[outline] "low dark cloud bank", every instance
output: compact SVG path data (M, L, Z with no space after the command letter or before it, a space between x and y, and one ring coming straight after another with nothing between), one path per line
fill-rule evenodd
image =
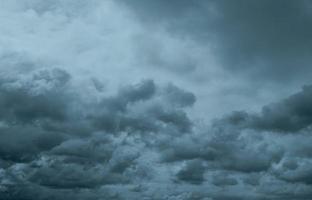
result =
M144 173L150 173L149 169L140 165L144 165L144 160L139 161L139 157L144 153L144 149L153 146L158 136L163 138L167 135L176 136L191 132L193 124L183 109L192 105L195 101L194 95L171 84L161 87L156 86L152 80L144 80L137 84L124 87L119 90L116 95L104 97L98 101L85 103L79 89L71 86L71 77L66 71L58 69L41 70L26 74L17 74L20 78L1 76L1 145L0 149L1 163L1 193L4 199L27 199L28 192L32 193L32 187L42 187L50 189L42 194L45 198L53 198L54 193L50 190L67 190L74 193L76 189L98 190L106 185L127 185L142 181L148 177ZM57 198L63 198L61 194ZM101 194L95 198L100 198Z
M0 200L107 200L111 199L176 200L312 200L312 103L312 85L309 85L311 40L311 3L303 0L295 1L244 0L230 1L217 0L203 1L184 0L108 1L42 1L38 0L12 1L0 0L0 52ZM283 97L276 91L275 101L268 104L266 89L272 92L279 84L290 88ZM242 109L235 111L223 103L231 101ZM206 82L195 80L194 71L200 77L212 79ZM211 50L214 58L213 62L204 55ZM253 105L245 105L247 95L254 101ZM294 87L304 82L302 88L290 94ZM212 120L201 119L202 114L216 117ZM238 86L245 83L249 86L247 92ZM270 90L265 87L258 90L259 83L274 88ZM260 110L250 109L255 103ZM211 102L218 106L208 107ZM199 102L203 106L195 108ZM266 94L257 96L260 91Z
M143 80L136 84L122 87L116 94L85 102L83 93L73 85L72 76L66 71L59 69L42 69L27 73L17 74L13 77L2 75L0 88L1 102L1 145L0 149L1 165L1 199L65 199L69 198L86 199L135 199L144 196L149 199L230 199L234 198L241 199L311 199L312 175L311 165L312 161L311 148L308 141L311 141L309 102L311 98L311 86L304 86L303 90L279 102L264 106L260 113L248 113L244 111L238 111L215 120L210 126L203 126L188 117L186 109L196 101L194 95L172 84L158 86L153 80ZM176 188L171 192L170 187Z

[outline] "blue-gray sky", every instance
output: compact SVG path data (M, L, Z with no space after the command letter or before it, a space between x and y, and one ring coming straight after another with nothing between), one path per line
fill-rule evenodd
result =
M312 2L305 0L150 0L0 0L0 200L61 200L65 199L92 200L120 199L169 200L310 200L312 196L312 156L311 152L312 96L311 76L312 26Z

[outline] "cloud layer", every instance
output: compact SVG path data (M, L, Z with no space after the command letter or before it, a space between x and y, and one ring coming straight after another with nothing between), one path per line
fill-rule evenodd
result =
M126 199L163 200L308 200L312 198L312 153L311 141L312 107L312 87L309 83L310 63L310 3L306 1L213 1L124 1L80 1L0 0L0 200Z
M6 75L1 76L1 109L5 114L1 114L1 146L0 150L1 162L1 199L31 199L37 196L42 199L64 199L68 198L89 199L112 199L136 199L143 196L148 199L229 199L237 197L237 199L309 199L311 195L311 148L308 141L312 139L310 135L309 101L311 97L310 86L305 86L302 91L276 103L264 107L261 113L248 113L244 111L238 111L215 120L211 125L205 125L191 119L187 113L187 108L195 103L195 95L172 84L158 85L151 80L143 80L139 83L122 87L113 96L94 89L99 98L85 99L87 92L83 92L73 84L73 78L66 70L55 69L41 69L26 73L16 73L14 77Z

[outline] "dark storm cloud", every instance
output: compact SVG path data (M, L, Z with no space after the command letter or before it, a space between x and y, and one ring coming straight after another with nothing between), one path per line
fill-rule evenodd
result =
M122 136L123 132L171 134L191 131L192 123L183 109L192 105L195 101L194 95L171 84L164 87L159 87L151 80L144 80L138 84L122 87L115 95L104 97L99 101L84 104L82 96L72 83L69 75L66 71L58 69L42 70L26 73L17 73L15 77L7 76L2 76L0 95L2 97L0 107L3 112L1 116L0 152L1 164L1 194L5 195L6 199L32 198L34 188L43 187L47 194L40 194L44 198L50 198L51 190L74 189L97 189L107 185L120 185L131 184L136 179L150 176L142 164L138 160L146 143L142 140L135 141L128 137ZM79 105L79 109L74 108L73 105ZM26 189L24 196L19 195ZM153 135L148 139L153 140ZM99 193L101 197L106 196Z
M200 184L204 181L204 177L205 169L203 165L202 161L198 160L191 160L186 163L186 167L185 165L176 175L177 178L182 181L188 182L194 184Z
M270 104L263 107L260 114L250 114L244 111L238 112L234 112L230 115L226 117L219 122L220 124L227 123L246 128L250 128L264 130L280 132L292 133L296 133L302 129L309 128L312 122L312 108L311 104L312 96L312 86L308 85L303 87L301 92L299 92L279 102Z
M256 173L252 174L247 174L249 175L241 180L246 184L254 186L256 186L260 184L260 179L262 175L259 173Z
M116 143L113 139L98 135L87 139L70 139L55 147L51 151L44 153L43 151L41 157L35 160L18 170L18 173L25 175L23 177L19 177L20 181L25 181L43 186L50 188L60 189L97 188L105 185L130 183L130 179L123 173L135 164L135 160L140 154L127 145Z
M69 162L71 159L73 162L77 161L78 163L81 162L85 161L94 163L101 162L106 162L110 160L112 156L113 151L113 147L111 139L107 138L92 138L88 139L87 138L83 139L75 139L67 141L66 141L52 149L50 152L51 153L58 156L67 156Z
M227 97L223 89L221 97L210 90L220 90L219 85L235 83L227 92L235 93L234 104L245 104L240 95L256 94L256 84L277 84L270 81L290 80L305 81L311 71L308 66L311 61L309 55L311 48L311 3L307 1L278 0L274 1L239 0L235 1L215 0L179 0L87 1L50 1L26 0L22 2L13 1L1 1L0 59L0 200L65 200L69 199L86 200L110 199L181 200L310 200L312 196L312 157L311 136L312 110L310 104L312 97L312 86L304 86L301 91L274 103L267 104L258 112L252 112L243 105L242 110L231 112L208 123L197 118L197 111L191 110L196 101L214 100L227 111L222 99ZM194 73L211 80L209 87L194 80ZM210 110L200 106L204 114L212 112L220 117L220 107ZM242 88L235 88L237 84L248 84L249 91L236 93ZM205 55L209 52L217 59L216 63ZM220 62L226 70L218 69ZM161 71L168 68L170 73Z
M158 86L151 80L144 80L136 84L121 87L115 94L105 95L105 91L99 91L99 97L85 102L84 96L73 83L68 72L58 69L50 69L24 73L18 73L14 76L2 76L0 92L1 100L0 109L8 114L1 114L0 133L0 167L0 193L7 199L29 199L39 194L41 199L50 198L80 197L82 199L103 197L124 199L124 195L132 195L133 200L140 194L145 193L153 199L166 199L165 195L174 194L165 190L154 194L150 190L130 189L139 184L162 181L166 184L177 186L176 194L182 195L180 187L200 187L227 188L228 194L224 195L217 191L211 194L199 192L199 194L191 193L180 198L189 199L196 198L229 199L233 195L239 199L273 199L269 196L273 194L275 199L283 199L285 195L298 197L291 188L294 184L300 184L299 190L305 194L302 199L307 197L312 186L311 177L311 148L308 142L298 146L294 143L310 140L309 132L310 118L309 103L311 99L311 86L304 86L302 91L280 101L263 107L261 113L249 113L245 111L238 111L212 122L212 126L201 127L187 115L186 109L192 106L196 99L193 94L172 84ZM259 192L259 196L242 195L237 191L246 191L250 186ZM264 186L276 182L277 186L276 190L287 187L284 193L269 190ZM110 187L108 194L103 194L105 187ZM275 132L287 132L293 134L275 134ZM63 194L61 190L69 190L69 194ZM75 195L74 190L81 191ZM229 193L232 189L237 192ZM169 174L165 170L172 170ZM33 192L39 190L45 192Z
M269 174L274 177L292 184L293 183L311 185L311 170L308 166L311 158L310 149L303 141L312 139L309 135L309 128L311 124L310 118L311 86L304 86L301 91L276 103L273 103L263 107L261 113L249 113L245 111L237 111L220 119L213 121L211 129L206 130L210 134L189 135L172 140L165 141L159 144L163 162L174 163L187 160L199 159L205 164L202 170L205 171L209 169L230 171L234 174L238 173L249 174L248 176L242 179L246 184L256 186L262 183L259 178L260 174ZM215 186L230 185L237 185L236 179L224 177L224 172L222 172L211 181ZM185 181L189 178L191 183L192 175L196 176L201 170L194 169L187 167L178 173L180 179ZM289 133L282 138L274 133L285 133ZM302 145L296 147L296 143L301 143ZM203 172L200 176L204 181Z
M48 71L41 71L32 76L29 81L22 82L22 80L10 79L6 80L2 79L0 83L0 113L1 111L0 118L8 122L25 123L31 123L38 119L64 120L66 116L66 102L70 99L66 99L66 95L64 95L62 90L63 88L70 78L68 73L59 69L55 69L50 72ZM43 88L39 87L43 86Z
M290 158L284 160L281 164L281 166L276 167L274 170L274 174L279 178L282 180L293 183L303 183L308 185L312 185L312 176L311 161L310 159Z
M236 179L231 177L226 176L228 175L222 174L218 174L213 177L213 181L212 181L214 185L218 186L237 185L238 183Z
M289 0L284 1L282 0L273 1L267 0L262 1L252 0L227 1L223 0L214 0L206 1L202 0L180 1L167 1L163 0L155 1L143 1L137 0L129 2L120 0L129 7L149 26L154 27L163 26L178 36L190 38L202 44L210 45L213 44L213 48L219 60L225 68L238 75L245 72L255 78L264 78L271 81L282 80L295 80L299 77L307 79L311 73L310 66L311 60L310 56L312 39L312 29L310 28L312 24L311 3L304 0L295 1Z
M153 81L151 80L147 80L143 81L138 85L134 86L130 86L123 88L122 88L117 97L120 101L126 101L126 103L134 103L138 101L143 101L148 99L152 97L152 96L155 92L155 85Z
M135 86L131 86L120 89L117 95L102 100L99 104L97 110L98 112L90 115L89 117L99 129L107 130L111 132L127 130L131 132L162 132L166 129L172 129L171 131L177 130L179 132L186 132L191 131L192 123L182 108L190 106L195 102L195 98L193 94L185 91L171 84L166 87L157 89L153 81L149 80L145 80Z
M295 132L310 126L312 122L312 108L311 104L312 96L312 86L304 86L301 92L297 93L282 101L278 103L267 106L262 109L262 115L257 123L255 121L255 126L265 129L272 130L277 130L289 132Z
M191 106L195 103L196 99L194 95L190 92L185 91L179 88L172 84L169 84L165 89L165 97L167 98L169 103L174 104L172 105L177 104L174 106L184 107Z
M238 187L239 183L244 183L244 187L253 187L260 192L261 196L251 198L254 199L297 199L309 199L311 194L311 170L310 166L311 158L310 149L304 141L311 141L310 130L310 111L311 86L304 86L301 91L286 98L278 102L264 106L260 113L249 113L245 111L237 111L220 119L213 121L212 126L208 128L202 133L198 133L191 135L187 135L171 140L164 140L158 144L160 149L162 162L174 164L187 161L190 163L194 160L202 164L200 170L196 169L193 165L187 165L176 174L177 178L182 181L192 183L196 180L202 184L211 177L211 183L218 187ZM303 195L296 195L293 189L293 185L298 185ZM275 189L266 188L265 184L277 184ZM216 194L215 199L226 199L229 197ZM238 199L251 199L247 196L239 196ZM278 192L282 187L288 188L283 192ZM285 132L290 134L276 134Z
M209 163L210 168L220 169L248 173L266 171L270 168L272 164L279 162L283 155L283 151L282 147L276 146L272 146L264 140L258 138L251 133L250 134L250 138L241 137L239 132L229 129L226 133L216 132L213 139L204 139L180 138L164 147L163 156L163 161L168 162L183 160L197 159L201 159ZM200 137L205 137L205 135L201 135ZM230 132L234 131L234 133Z
M117 200L121 199L118 194L109 190L104 190L100 192L95 192L94 190L88 191L74 190L76 191L63 190L59 190L51 188L42 187L35 185L29 185L17 184L8 187L7 191L0 196L0 200L22 200L45 199L49 199L65 200L69 199L86 200L84 199L97 200L101 195L101 198L108 199Z
M64 137L63 133L55 131L49 131L41 127L41 123L54 121L61 122L66 120L67 101L69 100L68 96L62 92L70 76L65 71L56 69L51 71L41 71L35 74L28 79L6 78L2 77L0 87L0 108L1 112L0 116L1 124L2 122L0 140L2 144L0 152L2 159L21 162L33 159L41 152L49 149L63 141Z
M41 129L37 127L29 126L14 126L10 127L0 128L1 133L0 138L0 145L1 143L0 152L0 158L7 161L18 162L28 162L36 158L39 153L49 150L55 146L59 144L64 140L64 136L62 134L55 132L48 132Z
M121 89L116 96L107 98L107 99L102 100L102 101L99 106L103 108L103 110L108 109L108 114L120 112L122 113L127 111L126 110L128 105L131 104L135 103L139 101L144 101L149 99L154 95L155 91L155 86L153 81L149 80L144 80L146 81L143 81L139 84L135 86L129 86Z

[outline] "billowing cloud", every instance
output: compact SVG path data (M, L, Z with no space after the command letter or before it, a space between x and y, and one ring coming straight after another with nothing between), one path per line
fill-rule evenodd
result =
M312 87L308 81L310 70L310 3L306 1L253 1L239 0L234 2L218 1L166 1L162 0L132 1L80 1L0 0L0 200L34 200L70 199L87 200L109 199L182 200L310 200L312 196L312 156L311 137L312 112L311 107ZM305 84L300 91L296 88Z
M135 199L142 196L153 199L179 198L186 199L229 199L233 197L239 199L282 199L286 197L306 199L310 197L311 183L311 148L308 142L297 147L296 142L311 140L308 117L309 112L300 108L308 108L309 86L305 86L302 91L276 103L265 106L260 113L249 113L245 111L238 111L215 120L209 125L204 125L188 116L188 110L195 102L195 95L172 84L157 84L152 80L145 79L135 84L122 86L113 94L94 88L93 92L97 92L97 98L86 98L87 90L83 92L72 75L64 70L53 68L51 69L40 69L28 72L16 72L15 76L6 75L1 77L1 107L8 115L1 115L1 146L0 151L1 163L1 195L6 199L30 199L37 195L40 199L67 198L96 199L100 198L117 199ZM290 123L278 123L275 129L274 122L294 117L299 120L293 125L300 125L300 128L289 128ZM263 119L273 126L261 126ZM275 184L276 188L268 188L267 184ZM97 87L90 81L90 87ZM298 184L297 190L292 189ZM297 192L303 193L301 197Z
M303 86L302 91L292 95L289 97L279 102L273 103L263 107L261 113L257 114L250 114L246 112L242 111L236 111L224 118L224 122L243 127L263 130L280 132L291 133L296 133L303 129L309 129L312 122L311 119L312 113L310 104L312 96L312 89L310 85L305 85L307 86Z
M146 149L158 135L181 135L192 132L192 123L183 108L194 104L195 98L193 94L185 91L172 84L158 86L151 80L144 80L140 83L123 87L114 95L100 97L101 93L99 91L99 99L84 100L85 93L81 93L79 88L75 87L66 71L58 69L41 69L26 73L16 73L14 78L8 75L1 76L1 109L5 114L1 114L1 146L0 150L1 162L1 192L8 198L18 199L20 191L27 190L25 197L32 194L32 190L37 187L49 188L54 190L99 189L107 185L129 185L148 177L151 169L144 167L144 160L140 159L144 151L151 151ZM49 198L50 192L48 192L46 197L44 193L42 198Z

